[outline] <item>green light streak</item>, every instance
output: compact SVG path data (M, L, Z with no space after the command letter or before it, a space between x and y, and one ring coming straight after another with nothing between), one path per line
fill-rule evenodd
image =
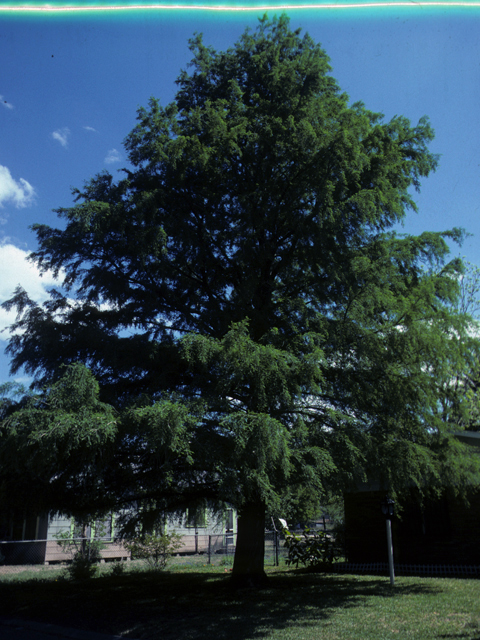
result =
M451 1L447 0L427 0L423 2L416 2L405 0L379 1L364 1L360 0L356 2L337 2L297 3L243 4L222 5L218 4L133 4L123 5L119 4L89 5L29 5L0 5L0 13L69 13L119 12L170 11L188 11L237 12L283 10L338 10L361 9L400 8L480 8L480 0Z

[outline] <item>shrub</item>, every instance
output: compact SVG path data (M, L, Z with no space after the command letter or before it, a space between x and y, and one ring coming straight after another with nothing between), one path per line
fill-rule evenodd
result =
M299 563L308 566L331 566L338 559L341 554L334 536L325 531L310 531L307 527L301 535L294 534L285 529L285 545L288 550L287 565L295 564L297 568Z
M69 532L62 532L56 535L58 545L65 551L75 551L71 562L66 570L67 575L72 579L81 580L90 578L94 576L97 570L97 564L101 558L101 550L106 546L100 539L87 540L86 538L76 539L71 539Z
M110 571L110 575L113 577L118 577L122 576L125 572L125 565L122 561L117 561L113 563L113 564Z
M126 547L131 551L132 558L145 559L149 567L155 570L164 570L170 556L182 546L181 536L174 532L168 534L165 533L160 535L154 534L147 534L134 540Z
M70 577L75 580L85 580L93 577L97 571L97 564L101 557L100 550L96 544L93 542L87 545L88 549L86 553L83 551L77 551L74 555L71 564L67 567L66 571Z

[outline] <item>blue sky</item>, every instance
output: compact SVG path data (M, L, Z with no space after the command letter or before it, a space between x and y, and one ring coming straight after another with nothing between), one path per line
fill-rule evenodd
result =
M41 280L35 267L24 260L29 251L36 249L36 238L28 227L35 222L57 225L52 209L72 205L71 190L106 168L115 175L127 163L122 141L135 124L136 109L154 95L165 105L175 97L175 79L191 58L187 42L196 30L204 33L204 41L220 50L232 45L247 26L254 27L263 11L251 4L231 3L220 11L157 8L149 10L60 12L5 12L7 2L0 3L0 237L0 302L8 298L19 283L37 300L42 302L53 279L47 274ZM324 47L331 60L332 74L353 101L362 100L370 110L384 112L386 120L399 113L414 122L428 114L437 135L430 148L442 156L437 173L425 180L418 200L419 214L409 214L403 231L411 233L462 226L473 235L455 253L480 266L480 26L480 7L430 6L426 3L372 8L357 7L341 9L338 2L329 10L317 2L318 9L288 9L292 27L301 27ZM3 353L8 333L0 333L0 382L8 377L9 361ZM13 317L0 310L0 330L11 322ZM30 7L42 8L42 3L30 3Z

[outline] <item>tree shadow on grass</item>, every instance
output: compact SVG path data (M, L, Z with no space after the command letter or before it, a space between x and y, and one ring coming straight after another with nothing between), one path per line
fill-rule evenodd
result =
M337 610L368 605L367 599L372 596L390 598L410 594L431 594L441 591L424 583L397 585L392 590L387 578L370 578L307 573L292 570L271 574L267 588L260 590L234 590L230 587L229 574L205 572L130 573L117 577L106 576L81 583L31 580L26 582L0 585L0 603L7 609L0 613L71 627L137 638L171 640L240 640L265 638L275 631L291 629L293 634L307 627L330 622Z

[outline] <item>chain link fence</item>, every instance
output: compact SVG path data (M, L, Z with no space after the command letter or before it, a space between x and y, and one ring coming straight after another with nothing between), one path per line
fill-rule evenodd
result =
M0 542L0 578L24 573L27 577L43 572L59 572L71 560L75 551L75 546L70 550L66 550L55 540L26 540L28 541ZM214 535L189 535L181 537L183 545L170 560L169 567L186 565L195 566L224 566L228 571L233 565L236 543L236 534L229 533ZM411 565L395 564L396 575L406 575L455 577L473 577L480 578L480 566L436 565ZM265 532L265 566L278 566L289 556L282 536L276 532ZM103 563L122 560L127 561L124 566L141 567L145 562L131 557L130 553L120 541L107 540L101 552ZM383 563L356 564L340 562L332 564L331 570L337 573L368 574L388 574L387 565ZM84 539L79 538L74 541L79 549Z
M36 571L40 569L57 568L71 561L76 551L80 549L86 539L77 538L70 540L67 548L64 541L50 540L0 541L0 575L13 574L25 571ZM192 565L219 565L232 566L236 545L236 534L232 533L222 534L197 534L182 536L182 545L175 553L171 559L171 565L187 564ZM278 532L265 532L265 565L276 566L288 555L282 537ZM113 561L126 561L135 560L128 549L121 541L111 540L102 540L101 563Z
M42 564L45 562L47 540L37 540L35 541L28 541L0 542L0 566L3 568L11 566L33 565Z

